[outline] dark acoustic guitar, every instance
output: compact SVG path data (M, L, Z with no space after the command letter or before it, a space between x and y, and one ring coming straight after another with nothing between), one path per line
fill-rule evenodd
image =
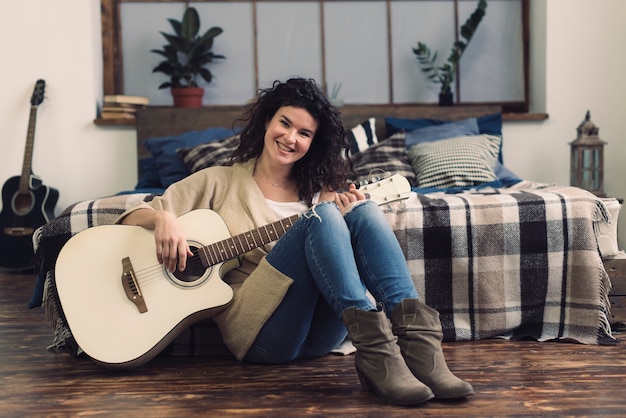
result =
M34 264L33 241L32 243L33 234L36 229L54 218L54 211L59 195L57 190L46 186L42 183L41 179L32 173L32 157L36 120L37 108L43 102L45 86L45 80L37 80L31 99L31 107L22 172L21 176L12 177L6 181L2 189L2 210L0 214L0 269L8 271L25 271L33 268Z

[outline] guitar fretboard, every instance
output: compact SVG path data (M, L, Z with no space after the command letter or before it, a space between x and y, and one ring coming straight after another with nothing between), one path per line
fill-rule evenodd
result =
M32 170L32 161L34 141L37 111L38 105L31 105L25 150L23 161L22 173L20 178L19 187L19 192L23 194L27 193L29 189L29 181Z
M301 214L297 214L258 228L194 250L200 257L200 263L206 268L234 258L240 255L279 239L295 222ZM374 202L380 205L407 198L411 190L410 184L406 178L397 174L370 184L363 188Z
M292 216L261 227L200 248L198 253L204 266L208 267L235 258L240 255L279 239L293 225L300 215L297 214Z

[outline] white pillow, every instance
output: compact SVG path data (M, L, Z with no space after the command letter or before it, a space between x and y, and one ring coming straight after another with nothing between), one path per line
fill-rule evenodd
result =
M356 126L347 132L347 137L350 147L348 155L354 155L365 150L374 144L378 143L378 139L376 133L375 118L372 117Z

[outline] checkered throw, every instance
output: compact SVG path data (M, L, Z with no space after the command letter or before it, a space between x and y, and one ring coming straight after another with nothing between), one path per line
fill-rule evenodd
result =
M475 340L501 336L513 338L533 338L541 341L571 339L585 344L611 343L608 294L610 281L602 263L594 230L599 222L608 222L610 216L601 200L583 190L570 187L544 187L532 190L512 188L458 194L412 195L407 201L394 203L387 207L386 215L404 251L414 282L422 300L440 312L445 341Z
M45 271L53 269L56 258L62 247L73 235L87 228L99 225L113 224L118 217L128 209L143 201L149 201L155 196L151 194L138 193L136 194L126 194L79 202L67 208L57 217L37 230L34 239L36 250L36 257L39 261L41 271Z

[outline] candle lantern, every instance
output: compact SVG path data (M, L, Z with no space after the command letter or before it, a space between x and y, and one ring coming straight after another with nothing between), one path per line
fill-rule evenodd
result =
M571 162L570 181L571 185L587 190L599 197L607 197L603 191L604 157L603 152L606 142L602 141L598 136L599 129L590 119L590 112L587 111L585 118L577 128L577 138L570 143L571 149Z

